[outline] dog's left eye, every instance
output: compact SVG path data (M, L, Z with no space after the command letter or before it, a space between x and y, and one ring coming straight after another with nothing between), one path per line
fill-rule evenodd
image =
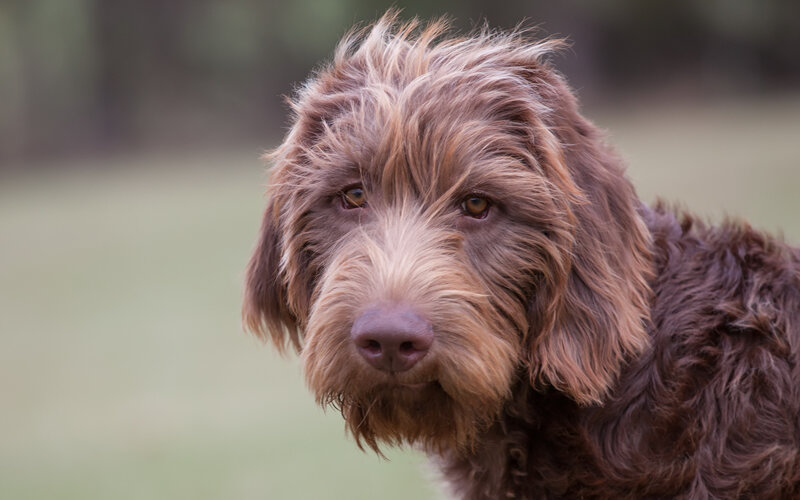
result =
M366 192L362 187L358 186L347 189L341 194L343 207L347 209L360 208L366 206L367 202Z
M475 218L481 219L487 216L490 205L489 200L484 197L477 195L470 195L463 199L461 204L461 208L465 215Z

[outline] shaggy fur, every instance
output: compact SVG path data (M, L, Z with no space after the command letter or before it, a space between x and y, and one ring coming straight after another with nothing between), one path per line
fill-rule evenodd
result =
M559 42L531 43L523 33L482 32L467 38L447 38L444 24L399 24L391 13L369 28L346 36L332 62L304 85L291 103L294 114L290 133L271 157L275 162L259 241L247 271L244 310L245 326L283 351L288 344L301 352L308 383L320 403L339 407L355 440L378 451L380 445L413 444L429 452L455 496L462 498L790 498L800 496L800 368L800 252L737 221L713 228L662 206L648 207L639 201L620 164L595 127L579 114L576 101L562 77L543 59ZM357 353L351 333L355 319L375 304L403 305L430 323L435 337L428 353L410 369L396 373L378 370ZM354 206L343 195L354 186L363 189L367 203ZM464 199L488 200L487 212L467 213Z

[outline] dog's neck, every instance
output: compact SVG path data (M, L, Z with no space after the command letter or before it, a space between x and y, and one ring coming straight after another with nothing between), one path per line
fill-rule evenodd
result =
M539 482L556 483L565 470L559 464L578 462L596 469L590 443L585 442L579 429L583 411L577 404L556 390L536 391L525 381L516 384L513 396L506 405L497 421L481 435L473 450L467 453L454 452L432 457L439 468L446 482L455 488L452 492L455 498L528 498L534 485Z

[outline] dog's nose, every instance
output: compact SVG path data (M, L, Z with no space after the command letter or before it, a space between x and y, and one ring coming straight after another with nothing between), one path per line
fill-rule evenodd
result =
M425 356L433 342L433 330L431 325L410 308L406 306L377 306L364 311L355 321L351 329L351 337L360 355L375 368L389 372L401 372L409 369Z

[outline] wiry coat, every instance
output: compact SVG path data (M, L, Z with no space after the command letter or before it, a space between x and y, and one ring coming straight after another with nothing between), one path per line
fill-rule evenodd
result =
M739 222L712 228L660 206L652 209L639 202L621 164L592 124L580 116L574 97L561 77L542 58L557 42L531 44L524 35L483 32L468 38L443 38L444 26L437 22L420 31L415 23L397 26L391 13L367 30L345 37L333 61L297 92L292 130L272 156L276 164L259 242L248 267L244 309L245 325L283 348L288 340L302 355L309 384L321 403L339 406L354 437L378 451L379 443L419 445L433 456L455 496L466 498L789 498L800 495L800 404L798 344L800 340L800 252ZM420 361L404 372L375 370L353 346L354 322L377 304L399 304L430 325L435 339ZM471 197L486 201L487 209L476 216L462 208ZM369 202L353 205L343 195L356 185Z
M730 223L720 228L707 228L686 214L678 217L664 208L641 208L653 236L653 256L657 277L650 282L654 293L649 330L652 347L626 367L610 396L600 406L582 407L555 391L535 392L521 384L478 450L466 456L448 453L440 463L461 498L745 498L784 499L800 497L799 433L800 397L798 349L800 253L742 224Z

